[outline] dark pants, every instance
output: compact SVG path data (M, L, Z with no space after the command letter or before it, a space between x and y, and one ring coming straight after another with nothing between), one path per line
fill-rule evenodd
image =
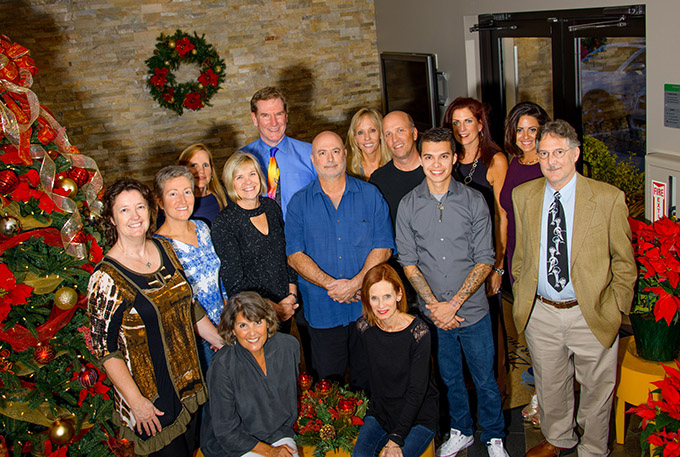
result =
M353 322L346 326L341 326L325 329L320 329L309 327L312 347L312 360L319 379L326 379L344 384L348 366L349 364L349 385L355 388L367 389L367 375L366 359L363 355L363 351L357 333L356 324Z
M182 434L177 437L170 443L160 450L148 455L148 457L192 457L195 446L195 440L197 428L197 414L193 414L191 420L187 426L187 430Z

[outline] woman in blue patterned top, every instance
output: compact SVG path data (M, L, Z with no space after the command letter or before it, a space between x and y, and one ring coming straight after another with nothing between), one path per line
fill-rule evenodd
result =
M203 221L190 219L194 206L194 179L190 171L185 166L167 166L157 173L154 182L154 190L159 206L164 210L166 218L154 236L166 239L170 241L184 269L188 281L191 286L194 297L205 310L210 320L214 325L218 326L226 294L219 277L220 261L214 250L208 225ZM203 340L198 348L204 373L214 353L207 341Z

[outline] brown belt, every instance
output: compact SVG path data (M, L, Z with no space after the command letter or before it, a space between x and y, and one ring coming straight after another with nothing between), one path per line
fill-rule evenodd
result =
M555 301L548 299L537 294L536 297L544 303L554 307L558 309L568 309L577 306L578 304L577 300Z

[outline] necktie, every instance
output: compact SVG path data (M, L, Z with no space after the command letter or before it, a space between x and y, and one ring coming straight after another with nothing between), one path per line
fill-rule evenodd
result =
M567 246L566 242L567 238L565 214L563 207L560 201L561 196L559 192L555 192L553 201L549 209L548 220L547 255L547 273L548 281L553 288L558 292L562 291L569 282L569 264Z
M278 165L275 156L276 153L279 149L276 147L272 147L270 150L270 156L268 166L268 171L267 175L268 181L268 188L267 193L268 197L275 200L280 206L280 191L279 182L280 174Z

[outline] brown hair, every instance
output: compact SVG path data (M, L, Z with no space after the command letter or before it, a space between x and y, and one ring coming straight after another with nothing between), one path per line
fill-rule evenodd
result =
M217 176L212 153L203 143L197 143L189 146L183 150L178 159L178 164L189 168L189 162L198 151L202 150L206 152L209 158L209 162L211 167L211 179L208 188L212 194L214 194L218 201L220 209L224 208L227 204L226 194Z
M391 160L391 154L385 144L383 139L382 130L382 122L383 116L376 110L372 108L362 108L353 115L347 134L345 145L347 152L347 170L351 175L362 178L361 173L362 152L355 138L358 124L365 115L375 126L379 135L380 146L379 144L380 158L379 167L381 167Z
M113 222L113 208L116 199L122 192L129 191L137 191L142 195L148 206L149 212L149 227L146 233L146 238L150 239L154 232L156 212L156 204L151 191L146 185L135 179L127 177L123 177L118 179L108 186L102 198L103 205L102 216L102 221L104 228L104 233L107 246L111 247L117 242L118 236L117 229Z
M364 277L361 289L361 296L363 312L367 319L370 326L377 325L377 318L374 313L370 304L370 288L375 284L381 281L385 281L391 284L396 294L401 293L401 299L397 301L397 310L404 313L407 313L407 303L403 284L397 272L391 266L386 263L382 263L371 268Z
M504 144L506 152L516 157L523 157L524 152L517 147L517 128L519 121L522 116L529 116L535 118L540 127L550 121L550 117L542 107L532 102L521 102L514 106L509 113L505 123L505 129Z
M479 133L479 142L478 150L480 153L480 159L484 164L489 165L493 157L497 152L501 152L501 149L492 139L489 127L487 108L480 102L472 98L466 97L458 97L448 106L442 122L442 127L452 129L453 113L455 110L468 108L473 115L482 125L482 129ZM458 148L459 161L465 158L465 151L462 146Z
M285 113L288 113L288 108L287 101L283 91L275 87L269 86L257 91L252 97L250 101L251 112L257 114L257 101L265 101L278 98L281 99Z
M218 328L218 333L222 337L226 344L233 346L236 342L236 337L234 333L236 315L240 312L246 320L253 322L257 322L264 319L268 325L268 338L270 338L276 333L279 323L276 313L271 305L256 292L250 291L237 293L237 294L229 298L228 302L222 311Z

